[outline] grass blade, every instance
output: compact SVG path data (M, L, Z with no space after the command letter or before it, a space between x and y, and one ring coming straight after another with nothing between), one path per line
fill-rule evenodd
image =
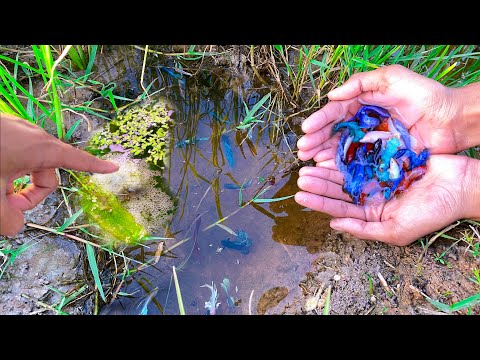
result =
M296 195L288 195L290 196L279 197L281 198L263 199L259 199L257 198L252 201L255 203L268 203L280 201L294 197Z
M73 134L73 133L79 125L81 123L82 119L79 119L68 131L65 136L65 140L67 140L68 141Z
M184 309L182 297L180 289L176 272L175 266L172 267L173 270L174 282L177 296L178 304L180 312L180 315L185 315L185 311Z
M467 308L472 307L480 303L480 292L477 294L460 301L454 304L450 307L451 311L458 311Z
M81 209L78 211L65 221L61 226L57 228L57 231L63 232L66 228L70 225L83 213L83 209Z
M329 286L326 292L325 304L324 307L323 311L323 315L329 315L330 307L330 302L331 290L331 286Z
M89 265L93 275L95 283L103 301L106 302L106 300L100 278L97 264L95 256L95 252L93 246L89 244L85 244L86 248Z
M87 67L85 71L85 80L86 82L92 70L94 61L96 56L97 48L98 50L98 45L91 45L90 50L89 61Z

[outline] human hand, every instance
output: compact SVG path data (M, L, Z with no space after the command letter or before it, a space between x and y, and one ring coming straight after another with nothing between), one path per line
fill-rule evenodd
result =
M330 224L333 229L348 232L361 239L377 240L399 246L404 246L427 234L440 229L459 219L466 218L480 218L480 161L465 156L455 155L432 155L427 163L427 170L425 175L397 198L378 205L366 206L354 205L348 195L342 191L343 174L337 170L333 159L325 159L322 166L301 168L299 172L298 187L303 190L294 195L296 202L303 206L326 213L334 217Z
M98 158L63 142L50 135L38 126L34 125L23 119L11 115L0 113L0 235L13 236L23 228L24 220L23 212L33 208L57 188L58 183L55 174L55 168L61 167L80 171L102 173L110 173L118 170L118 165ZM31 184L20 192L14 193L13 180L30 173Z
M468 139L468 134L474 132L470 123L468 128L463 120L465 101L478 99L478 88L459 94L459 89L449 88L432 79L427 78L399 65L391 65L367 72L353 74L345 84L331 91L328 96L331 101L324 107L306 119L302 125L302 130L307 134L297 141L298 150L298 157L302 160L308 160L312 158L317 161L316 155L320 151L328 148L335 142L335 138L327 142L331 135L333 126L336 122L352 117L362 105L368 104L380 106L386 108L393 108L402 115L409 133L434 154L447 153L456 153L477 144L479 129L474 130L476 138ZM476 122L480 126L480 119Z

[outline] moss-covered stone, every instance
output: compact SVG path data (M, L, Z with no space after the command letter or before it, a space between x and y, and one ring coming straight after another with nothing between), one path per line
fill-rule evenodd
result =
M175 206L172 198L158 187L154 179L162 174L158 170L150 170L149 163L159 170L167 155L167 141L171 119L163 101L158 101L147 105L134 107L110 122L105 128L90 140L89 150L97 154L104 154L103 158L119 165L119 170L111 174L95 174L91 176L83 175L79 178L81 186L79 203L90 222L97 224L100 228L96 233L114 245L119 242L131 245L140 241L146 236L162 236L161 232L163 228L172 218Z

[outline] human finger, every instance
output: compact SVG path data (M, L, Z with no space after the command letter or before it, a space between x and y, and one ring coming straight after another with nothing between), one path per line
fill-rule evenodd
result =
M303 166L299 171L299 177L306 176L312 176L321 178L330 181L334 182L340 185L343 185L344 179L343 174L336 170L327 169L327 168L308 166Z
M336 159L329 159L319 162L317 162L316 165L317 167L321 167L333 170L338 170L337 167L335 160Z
M329 149L322 150L317 153L313 158L316 163L321 162L335 158L337 152L337 148L327 148Z
M318 195L303 191L300 191L295 194L295 201L299 204L308 208L328 214L334 217L351 217L366 220L365 212L363 208L347 202Z
M2 194L3 199L0 199L0 234L6 236L13 236L17 234L22 228L24 224L24 217L22 211L10 205L7 199L5 194Z
M312 176L300 176L297 181L297 184L300 189L309 192L313 194L324 196L329 198L342 200L348 202L352 202L352 199L343 191L342 186L334 182L323 179L318 177Z
M324 107L310 115L308 118L303 121L302 126L302 131L307 134L313 133L318 131L335 121L344 118L348 111L348 107L345 102L337 101L331 101L324 106Z
M372 71L357 73L353 75L342 85L330 91L327 95L330 100L335 101L349 100L360 95L372 94L374 92L384 90L387 84L384 74L384 69L377 69Z
M399 236L399 234L394 231L393 220L389 220L380 222L372 222L366 221L356 218L338 218L331 220L330 225L334 230L347 232L360 239L369 240L376 240L395 245L402 246L409 244L411 241L407 234L404 236Z
M46 170L34 171L31 175L31 184L21 191L20 192L6 195L10 205L22 211L29 210L33 208L57 188L58 183L54 169L44 169Z
M299 149L296 155L300 158L298 159L305 161L311 159L319 152L325 149L327 149L333 147L337 147L340 134L336 134L335 136L330 138L323 143L315 147L311 148L307 150Z
M49 143L42 147L41 151L30 160L31 167L35 170L57 168L63 168L86 172L99 173L110 173L118 170L118 165L109 161L103 160L63 142L54 138Z

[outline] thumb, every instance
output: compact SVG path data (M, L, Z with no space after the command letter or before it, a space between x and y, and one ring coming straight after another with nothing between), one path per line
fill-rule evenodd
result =
M369 222L352 218L335 218L330 223L330 227L335 230L340 231L347 232L358 238L366 240L376 240L389 243L393 243L390 221L380 222Z
M347 100L362 95L363 100L367 101L367 98L374 98L374 92L385 90L387 84L385 84L384 77L377 73L382 69L378 69L372 71L354 74L341 86L330 91L327 95L330 100Z

